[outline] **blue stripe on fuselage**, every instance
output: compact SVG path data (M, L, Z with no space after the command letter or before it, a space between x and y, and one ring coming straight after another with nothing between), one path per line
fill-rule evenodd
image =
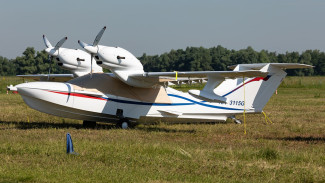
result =
M200 105L206 107L219 109L230 110L234 110L239 111L244 109L239 109L226 107L218 106L213 105L204 103L202 103L206 101L199 102L185 97L173 94L168 94L168 96L178 98L191 102L191 103L154 103L144 102L132 101L117 99L115 99L103 97L101 98L115 102L128 104L143 105L160 106L179 106L192 105L196 105L194 104Z
M185 97L177 95L172 94L168 94L168 96L179 98L192 102L191 104L196 104L207 107L220 109L229 110L242 110L244 109L239 109L226 107L216 106L208 104L201 102L195 101L191 99L189 99Z

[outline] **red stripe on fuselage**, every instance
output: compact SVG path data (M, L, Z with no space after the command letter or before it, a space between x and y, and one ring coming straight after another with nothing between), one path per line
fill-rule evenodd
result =
M103 100L107 100L103 98L102 98L89 95L74 93L60 92L56 91L52 91L46 90L46 91L59 94L66 95L74 96L78 97L87 98L94 99Z

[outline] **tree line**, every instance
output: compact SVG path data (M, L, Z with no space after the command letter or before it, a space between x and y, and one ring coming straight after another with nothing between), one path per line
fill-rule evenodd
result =
M54 62L49 60L48 54L44 51L36 52L34 48L32 47L27 47L21 56L15 58L10 60L4 57L0 56L0 75L3 76L23 75L32 74L46 74L49 72L50 64L51 62L51 73L68 73L70 72L64 70Z
M141 57L138 58L144 66L144 70L152 72L177 71L198 71L209 70L222 71L229 70L227 66L238 64L251 63L296 63L309 64L316 67L312 69L307 69L287 70L288 74L292 76L302 76L325 75L325 53L318 50L307 50L301 53L297 52L290 52L282 53L270 52L266 50L256 51L251 47L239 50L230 50L221 46L209 48L197 47L188 47L185 49L171 50L170 52L159 55L149 56L144 53ZM11 60L0 56L0 76L24 74L33 74L48 73L50 65L48 54L44 51L36 52L33 47L28 47L23 53L23 55ZM52 69L51 73L68 73L52 61Z
M152 56L148 56L144 54L139 58L143 64L146 71L199 71L208 70L222 71L229 70L227 66L238 64L257 63L299 63L312 65L316 67L312 69L305 69L287 70L288 75L295 76L325 75L325 53L318 50L307 50L301 53L297 52L290 52L282 53L270 52L266 50L256 51L251 47L247 47L246 49L236 50L230 50L221 46L209 48L197 47L188 47L185 49L172 50L168 53Z

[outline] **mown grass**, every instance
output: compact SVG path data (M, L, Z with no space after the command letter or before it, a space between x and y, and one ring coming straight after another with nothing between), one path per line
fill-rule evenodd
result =
M212 124L182 124L170 125L162 122L156 125L139 125L133 129L125 130L117 129L112 125L101 124L95 129L82 128L81 121L61 118L48 115L33 110L26 106L19 95L9 94L0 94L0 182L325 182L325 89L321 86L296 87L294 83L302 78L293 77L284 80L284 84L278 90L278 95L274 95L266 106L265 111L274 124L265 123L263 114L247 115L247 135L244 134L244 125L237 125L231 122ZM66 155L66 136L69 131L74 143L74 149L80 155ZM313 78L306 77L300 82L309 84ZM318 77L318 81L325 82L325 77ZM236 116L242 120L241 115Z
M319 77L316 76L312 77L288 77L282 82L280 87L283 88L314 88L325 89L325 82L324 77L318 76Z
M13 86L24 82L27 81L31 81L29 80L25 80L21 78L14 76L0 76L0 94L2 94L6 93L7 90L6 87L12 84Z

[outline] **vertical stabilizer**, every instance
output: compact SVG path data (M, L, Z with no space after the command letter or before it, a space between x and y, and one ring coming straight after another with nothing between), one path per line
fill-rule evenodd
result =
M234 67L234 71L252 70L258 70L269 73L266 77L243 78L233 79L227 79L216 88L214 92L219 95L227 98L227 103L231 105L231 104L235 103L236 105L245 103L245 108L250 111L255 112L262 112L262 110L287 74L283 69L309 68L313 67L309 65L300 64L272 63L264 63L260 64L239 64Z

